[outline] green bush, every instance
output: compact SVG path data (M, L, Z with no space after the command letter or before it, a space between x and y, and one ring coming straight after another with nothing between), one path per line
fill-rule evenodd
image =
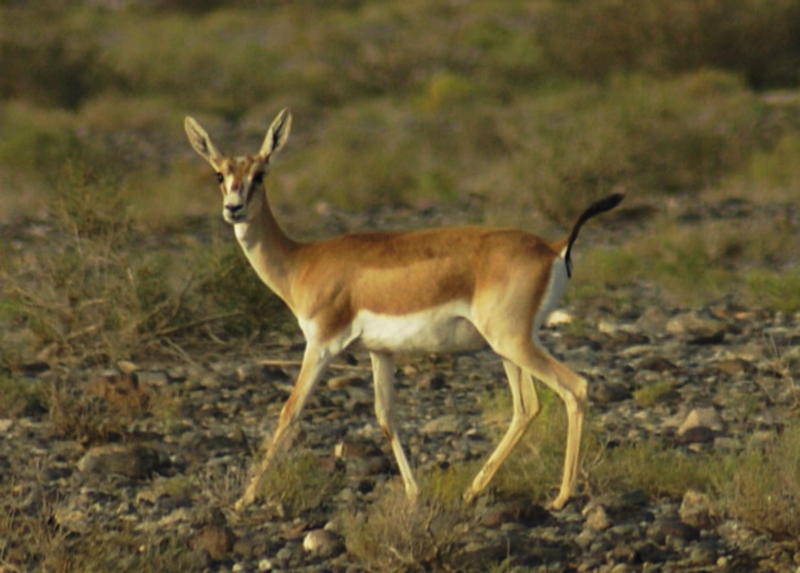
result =
M796 424L792 425L765 447L752 443L736 462L732 479L722 483L722 504L729 515L741 520L748 526L761 531L768 531L781 537L794 538L800 533L800 486L796 478L800 470L800 431Z
M506 108L500 116L498 131L510 151L507 158L487 165L500 173L487 181L491 188L484 190L494 206L507 206L518 212L526 201L545 214L564 223L570 223L593 199L620 189L633 197L648 195L661 198L667 194L697 191L720 180L723 175L749 157L759 145L757 129L761 109L755 98L733 77L716 72L701 72L665 80L655 80L640 76L618 76L606 86L577 84L521 101L518 105Z
M714 0L578 0L552 4L552 9L538 29L545 59L554 71L594 80L607 78L615 73L634 70L655 73L678 73L708 68L723 69L742 76L755 89L796 85L800 77L800 2L796 0L736 0L725 2Z

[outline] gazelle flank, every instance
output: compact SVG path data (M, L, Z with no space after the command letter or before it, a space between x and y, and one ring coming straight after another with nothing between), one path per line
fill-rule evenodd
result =
M391 446L409 498L415 498L419 490L397 433L394 415L395 352L450 352L472 350L488 345L501 357L513 396L513 414L509 429L463 496L469 502L484 490L540 409L533 378L553 389L565 404L568 420L565 461L561 485L552 507L563 508L574 490L587 400L587 381L551 356L541 345L537 333L546 316L559 301L571 274L570 252L582 225L591 217L614 208L624 197L616 193L591 205L575 223L568 237L552 242L518 230L466 227L400 232L355 233L311 243L295 242L281 230L270 207L263 183L273 155L285 145L291 126L291 112L282 110L270 126L260 150L254 155L239 157L223 156L197 121L187 116L184 126L192 147L214 168L223 195L223 216L234 228L236 237L255 272L288 306L296 316L307 342L300 372L271 439L264 442L265 455L236 506L238 510L254 502L260 493L263 476L279 452L290 446L290 430L331 360L351 345L358 342L369 351L373 369L376 419Z

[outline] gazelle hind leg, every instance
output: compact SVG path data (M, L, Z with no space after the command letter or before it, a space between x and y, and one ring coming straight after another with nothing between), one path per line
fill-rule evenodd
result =
M469 503L486 487L516 445L538 413L540 408L538 397L534 383L530 375L515 364L504 358L503 363L512 394L513 408L512 420L506 433L487 461L475 477L471 485L464 494L464 500Z
M530 339L512 349L507 355L556 393L565 405L568 425L565 455L561 486L557 497L550 505L555 509L562 509L574 491L578 468L580 447L587 404L587 384L585 380L554 358L546 351L539 347Z
M395 365L392 355L372 352L370 356L373 369L376 417L380 428L384 436L390 443L403 480L407 497L413 501L418 497L419 489L398 436L394 415L394 386L395 376L394 371Z
M254 503L262 488L264 476L268 470L276 455L290 445L292 427L319 381L331 357L321 351L314 345L309 344L306 348L300 372L289 397L283 405L277 427L271 439L266 439L262 447L264 454L260 464L254 469L250 480L243 495L235 504L235 510L240 511Z
M574 492L578 469L580 449L587 405L587 382L565 365L551 358L551 366L555 374L554 379L542 379L542 381L554 390L565 404L568 420L568 431L563 473L561 487L558 495L551 505L554 509L562 509Z

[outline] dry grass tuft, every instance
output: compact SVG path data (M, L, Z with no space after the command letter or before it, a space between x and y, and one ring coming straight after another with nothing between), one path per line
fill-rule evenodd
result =
M587 470L588 479L591 490L598 493L616 492L621 493L637 490L641 490L653 499L665 496L679 500L685 492L690 489L706 492L714 492L722 475L722 460L715 456L688 453L668 446L656 440L650 440L639 444L624 445L611 449L601 449L593 456L592 461Z
M766 446L752 443L736 461L732 479L724 483L722 489L722 505L728 514L757 530L768 531L781 537L796 538L800 533L800 484L797 478L800 473L800 426L793 424Z
M378 499L368 507L364 513L347 513L342 516L343 528L348 552L377 570L390 571L422 571L435 569L451 561L468 528L465 517L459 509L426 494L416 503L409 503L401 483L391 483Z

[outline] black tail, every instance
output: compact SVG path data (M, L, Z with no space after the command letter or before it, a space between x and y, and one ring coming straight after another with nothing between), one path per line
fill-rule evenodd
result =
M617 193L609 196L594 203L583 212L574 225L567 241L566 250L564 257L567 270L568 277L571 277L572 272L571 259L571 250L581 228L586 221L595 216L610 210L618 205L625 196L621 193Z

